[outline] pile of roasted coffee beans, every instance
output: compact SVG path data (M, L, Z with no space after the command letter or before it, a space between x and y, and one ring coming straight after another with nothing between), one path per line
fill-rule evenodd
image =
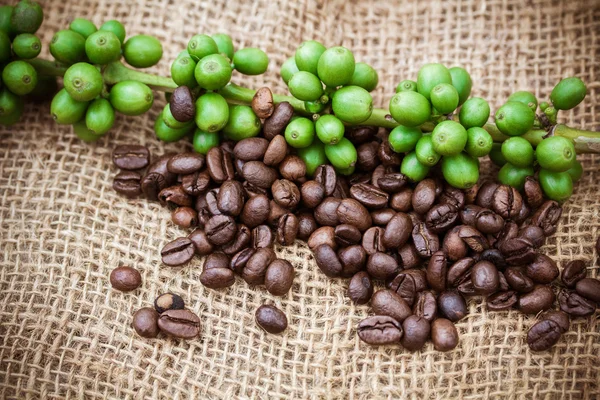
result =
M457 346L460 338L454 324L469 314L465 296L485 296L488 311L516 309L529 315L549 311L527 336L532 350L545 350L552 346L569 326L569 318L594 314L600 300L600 280L585 278L586 265L578 259L565 266L558 301L561 311L552 311L557 297L552 286L559 276L559 269L552 259L536 251L555 232L563 209L557 202L544 199L538 180L528 176L522 193L509 186L488 181L461 191L447 184L435 173L415 184L397 171L402 157L390 151L386 132L367 127L349 128L346 134L358 147L357 171L348 177L337 174L332 165L319 165L311 175L305 163L286 142L282 134L291 115L283 120L277 108L286 107L285 102L276 106L277 124L265 121L265 137L252 137L235 142L226 140L203 155L196 153L166 154L151 161L149 150L141 146L119 146L113 153L114 164L121 169L114 179L114 189L125 196L152 199L171 209L173 223L191 232L168 243L160 252L164 266L184 266L196 256L206 256L200 283L215 290L233 285L238 275L249 285L264 285L272 295L283 296L291 289L295 273L292 264L275 256L274 243L288 247L298 239L307 242L320 269L330 278L349 278L348 296L356 305L370 302L374 315L360 322L357 329L360 339L372 345L399 344L410 350L418 350L430 339L438 351L449 351ZM199 318L183 308L183 300L175 307L144 308L136 313L134 325L141 336L154 336L159 330L174 337L190 337L199 332ZM262 305L256 312L256 321L266 332L279 333L287 328L287 317L272 305ZM375 282L386 287L375 291Z

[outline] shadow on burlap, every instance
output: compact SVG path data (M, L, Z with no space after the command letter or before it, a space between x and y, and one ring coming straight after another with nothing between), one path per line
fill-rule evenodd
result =
M305 245L277 249L279 254L292 262L298 274L292 290L285 298L273 298L262 288L249 288L242 280L228 290L207 290L199 283L201 260L195 260L185 268L161 267L159 252L164 244L184 233L171 223L168 212L155 203L121 198L110 189L115 171L109 156L115 144L147 144L155 154L186 148L184 144L166 145L153 138L152 121L165 103L160 95L149 115L133 118L119 117L115 128L97 144L87 145L76 138L68 127L54 125L47 106L28 106L25 121L9 129L0 128L0 398L101 398L122 399L163 398L334 398L597 399L600 395L600 322L597 316L573 321L572 329L549 353L533 354L525 344L526 332L537 318L513 312L487 313L481 298L469 301L470 315L458 324L462 344L453 352L442 354L428 344L422 352L413 354L396 347L370 348L357 339L354 326L368 314L368 307L353 307L345 296L345 282L328 280L318 270ZM583 106L560 117L574 126L600 130L600 1L495 0L486 2L473 1L337 2L296 1L239 3L231 1L67 1L45 1L44 45L75 16L91 16L95 23L119 17L131 34L155 34L163 41L166 56L153 71L168 74L170 62L194 33L229 32L238 47L259 46L271 55L270 72L263 77L245 78L235 74L234 81L284 90L276 70L303 39L319 39L329 46L341 44L353 49L358 60L370 63L380 72L380 84L375 93L376 104L385 105L401 79L414 79L420 64L435 61L467 67L474 79L474 95L487 98L496 109L512 90L528 89L545 98L561 76L580 75L590 90ZM543 250L561 265L576 257L587 261L591 277L600 275L593 243L600 232L600 156L585 156L585 174L565 208L558 231ZM130 326L131 314L166 290L182 295L191 309L202 316L202 334L199 340L140 340ZM284 335L265 335L253 322L253 311L263 302L275 303L287 313L290 325ZM133 293L124 294L110 289L108 274L120 264L136 266L142 273L144 285Z

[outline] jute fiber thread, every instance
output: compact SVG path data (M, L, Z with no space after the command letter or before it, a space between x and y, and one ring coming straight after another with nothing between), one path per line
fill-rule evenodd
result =
M347 298L345 281L328 279L319 271L305 244L277 249L278 255L291 261L298 273L292 290L285 298L273 298L262 288L251 288L241 281L228 290L206 290L199 282L202 261L197 259L184 268L163 268L158 254L164 244L185 233L171 223L168 211L144 200L126 200L111 189L114 172L110 155L116 144L146 144L155 155L190 147L185 144L162 144L154 138L152 123L164 104L164 97L158 93L156 104L145 117L118 117L114 130L96 144L83 144L67 127L54 125L47 105L27 105L25 121L11 128L0 128L0 399L256 399L323 398L362 399L600 399L600 321L597 316L572 321L572 329L550 352L532 353L525 343L526 332L537 318L516 312L488 313L481 299L469 300L470 314L458 324L462 344L452 353L437 353L429 343L421 353L409 353L398 347L370 348L357 339L354 326L369 313L367 306L354 307ZM285 89L276 71L302 40L317 39L328 45L343 45L353 50L357 60L371 63L380 74L380 85L374 93L376 105L385 106L401 79L414 79L421 64L434 61L467 67L474 80L473 95L487 98L495 110L512 91L525 88L546 99L553 85L564 76L579 75L590 89L583 105L560 116L572 126L600 130L600 2L596 0L545 1L497 0L402 1L189 1L43 1L46 18L42 28L44 45L73 18L85 15L99 25L107 19L120 18L130 35L143 33L159 36L164 46L164 59L150 71L168 75L171 61L194 33L229 32L237 47L261 47L272 57L268 74L250 79L235 74L233 81L254 87L266 85L282 93ZM561 265L574 258L586 259L590 276L600 276L594 242L600 233L600 156L583 157L585 173L564 211L557 233L542 250ZM164 291L178 292L202 319L202 334L198 340L139 339L130 327L131 315ZM290 324L284 335L265 335L252 320L255 309L265 302L276 304L287 313ZM144 286L130 294L111 290L107 276L118 265L133 265L142 272Z

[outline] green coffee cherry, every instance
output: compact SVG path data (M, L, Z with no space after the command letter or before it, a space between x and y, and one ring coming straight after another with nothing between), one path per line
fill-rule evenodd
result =
M509 136L519 136L529 131L533 126L535 118L535 113L526 105L520 102L513 101L509 101L499 108L495 116L496 125L501 132Z
M348 172L347 170L355 166L357 159L357 152L353 143L346 138L342 138L337 144L331 145L325 145L325 153L329 161L335 168L344 172Z
M322 142L318 140L314 140L310 146L298 149L297 150L297 154L304 162L306 166L306 172L308 176L313 176L316 170L319 166L327 163L327 159L324 146Z
M9 37L4 31L0 31L0 63L4 63L9 60L11 59L11 42Z
M210 149L219 145L219 134L216 132L211 133L196 129L193 139L193 147L195 152L206 155Z
M315 125L315 129L317 136L322 143L326 144L335 144L339 142L344 136L345 128L342 122L338 118L333 115L328 114L322 116L316 121Z
M25 95L33 91L37 84L38 79L36 70L27 61L13 61L4 67L2 74L2 80L5 86L13 93L20 96Z
M578 160L574 160L572 167L568 170L566 171L571 177L573 182L578 182L581 178L583 173L583 169L582 165Z
M518 167L527 167L533 165L534 157L534 151L532 145L525 139L521 137L511 137L502 144L501 150L502 154L508 163Z
M31 59L36 57L40 54L42 46L40 39L36 36L32 34L24 33L16 36L12 43L13 51L18 58L25 59Z
M489 154L489 157L492 162L496 165L501 167L505 165L507 162L503 155L502 156L501 148L501 144L499 143L493 143L492 148L492 149Z
M233 59L233 63L236 70L241 73L247 75L259 75L265 73L268 67L269 60L267 54L259 48L245 48L235 52Z
M123 54L127 63L137 68L147 68L157 64L160 60L163 54L163 49L159 40L155 37L147 35L136 35L126 41L123 48Z
M299 71L293 75L288 84L289 89L291 94L299 100L308 101L317 101L323 94L323 89L322 84L318 77L306 71Z
M97 28L93 22L88 19L80 18L76 18L69 24L69 29L76 32L80 34L87 39L89 36L97 31Z
M536 155L538 163L543 168L555 172L563 172L569 170L572 166L576 158L576 152L572 141L566 138L558 136L552 136L541 141L536 148Z
M280 70L280 74L283 80L287 85L295 73L299 72L299 70L297 66L296 65L294 57L290 57L283 63Z
M195 121L198 128L202 131L208 132L210 133L222 130L228 123L230 116L230 109L226 100L219 93L207 93L197 98L195 105L196 112L195 115Z
M318 75L318 63L321 56L327 49L320 43L316 41L311 40L301 43L297 49L295 55L295 62L299 70L309 72L316 76Z
M24 102L22 98L18 96L6 89L2 89L0 92L0 125L11 125L17 122L22 114L24 107Z
M394 152L399 153L405 153L410 152L414 150L418 142L422 136L422 132L420 128L416 127L410 127L399 125L392 130L389 135L388 140L390 146Z
M573 192L573 182L571 176L568 172L554 172L542 168L539 173L539 183L546 197L561 203L569 199Z
M298 118L292 119L287 126L284 134L286 141L291 147L298 148L304 148L310 146L313 142L315 134L315 129L313 121L307 118L299 117Z
M194 89L198 84L196 80L195 75L196 62L186 53L185 55L181 55L176 58L171 65L171 77L175 83L179 86L187 86Z
M324 105L320 100L318 100L314 102L310 102L304 101L304 106L307 112L314 114L319 114L324 111L325 107L325 103ZM312 119L316 118L314 115Z
M369 65L365 63L360 62L355 64L354 72L350 81L348 85L352 85L361 87L369 92L373 91L376 87L378 83L378 75L374 68Z
M162 112L155 122L154 127L155 133L158 139L167 142L174 142L178 141L184 137L193 130L193 125L188 125L185 127L176 129L168 127L165 123L162 117Z
M121 56L121 43L118 37L113 32L100 30L90 35L85 41L85 53L92 64L104 65L119 60Z
M91 102L88 107L85 116L85 125L90 131L96 135L103 135L111 129L115 121L115 112L109 101L103 98L98 98Z
M417 84L415 81L409 80L404 80L398 84L396 88L396 93L398 93L406 91L411 91L416 92L417 90Z
M401 165L400 172L412 181L414 182L418 182L424 179L427 175L429 173L430 167L419 162L415 152L414 151L407 154L403 159Z
M51 103L51 114L56 123L61 124L73 124L84 118L89 102L80 102L73 99L64 88L55 95Z
M223 131L227 138L237 141L247 138L256 136L259 134L261 127L261 122L257 115L254 112L250 106L234 105L229 108L229 118L227 124L224 126Z
M550 98L554 107L558 110L568 110L577 106L586 96L586 87L582 80L576 77L570 77L562 80L553 88Z
M104 23L99 29L101 31L111 32L116 35L122 45L125 41L126 33L124 26L120 22L116 20L111 20Z
M231 80L232 70L231 66L226 57L220 54L213 54L204 57L197 62L194 74L196 81L200 87L209 90L217 90L223 88Z
M550 106L549 103L544 101L539 104L539 107L542 112L546 112L544 111Z
M441 83L452 84L452 77L448 69L444 65L437 63L425 64L418 72L417 85L417 91L429 100L431 91L434 87Z
M443 83L438 85L433 88L430 94L431 103L439 113L444 114L449 114L453 112L457 107L459 103L459 95L455 87L450 84Z
M187 50L189 54L196 62L205 57L212 54L218 54L219 50L217 45L214 39L207 35L201 34L197 34L192 37L188 43Z
M415 148L415 153L418 161L422 164L426 166L431 167L437 164L441 157L433 148L433 144L432 142L431 135L423 135L418 141Z
M42 7L34 1L26 0L21 0L14 8L11 17L11 27L13 32L18 33L34 33L38 30L42 23L44 18Z
M390 112L393 118L401 125L412 127L418 126L429 120L431 115L431 107L427 98L419 93L410 91L398 92L391 98L389 106Z
M8 37L13 37L15 33L13 32L10 21L13 13L14 7L9 5L0 6L0 31L4 32Z
M351 124L359 124L364 122L371 116L373 108L373 100L369 92L362 88L357 86L345 86L338 90L333 94L332 109L336 117L337 117L344 122Z
M230 61L233 60L234 50L234 46L231 37L228 35L223 33L219 33L211 36L211 37L215 42L217 46L219 54L224 54Z
M536 98L534 94L528 91L517 91L508 97L507 101L515 101L520 102L526 105L534 112L536 111L538 103Z
M444 156L441 161L442 173L446 182L447 182L454 187L461 189L466 189L475 185L479 178L479 166L476 159L473 158L465 153L460 153L450 156Z
M489 154L492 148L493 143L493 139L489 133L485 129L477 127L472 127L467 130L467 142L465 147L465 151L471 156L476 158L485 156Z
M498 180L503 184L511 186L515 188L520 191L522 191L524 187L525 179L529 176L533 176L535 172L532 166L528 166L522 167L516 166L510 163L507 163L503 165L498 174Z
M318 76L324 84L330 87L335 87L348 84L351 80L353 76L355 68L355 61L353 53L345 47L339 46L327 49L320 57L317 66Z
M77 137L85 142L91 143L97 141L103 135L96 135L94 132L87 128L85 121L84 120L73 123L73 130Z
M64 86L71 97L75 100L84 102L93 100L95 98L102 92L103 86L103 79L101 74L97 68L90 64L81 62L82 63L77 63L68 68L64 76Z
M153 103L154 97L151 89L146 85L138 81L129 80L120 82L114 85L110 91L109 100L115 110L123 114L131 116L141 115L150 109Z
M467 142L468 138L467 132L462 125L456 122L449 120L440 123L435 127L432 133L432 141L434 150L441 155L446 156L456 155L462 152Z
M488 121L490 113L490 108L488 102L482 98L474 97L467 100L462 106L459 113L459 119L461 124L467 129L474 127L483 127Z
M458 91L459 99L458 106L462 105L467 100L470 95L472 87L472 81L470 75L464 68L458 67L454 67L449 69L450 74L452 79L452 86Z
M65 64L70 65L84 60L86 55L85 47L86 39L79 33L69 30L61 30L54 35L51 41L49 48L52 55L56 60Z

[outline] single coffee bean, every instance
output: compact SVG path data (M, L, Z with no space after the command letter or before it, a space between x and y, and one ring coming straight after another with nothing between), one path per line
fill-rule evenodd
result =
M355 226L347 224L342 224L335 227L334 232L334 238L337 244L341 247L347 247L353 245L361 243L362 235L359 230Z
M136 311L133 316L132 326L138 335L144 338L154 338L158 336L159 332L158 324L159 314L153 309L149 307L145 307Z
M518 236L526 239L530 241L535 248L539 248L544 244L545 238L543 231L540 227L528 225L519 230Z
M120 291L127 292L132 291L136 289L141 285L142 281L141 275L137 269L127 266L121 266L112 270L110 276L110 282L112 287Z
M310 180L302 184L300 192L303 205L310 209L316 208L321 202L325 196L325 192L323 186L314 180Z
M427 213L425 219L427 226L434 232L438 233L443 232L449 229L454 225L458 218L458 212L454 205L447 204L442 204L434 205Z
M389 195L385 192L374 186L366 183L362 183L354 185L350 188L350 196L354 199L360 202L361 204L370 209L377 209L386 207L389 199Z
M185 193L180 185L172 186L162 189L158 195L158 199L163 206L174 207L181 207L183 206L188 207L192 206L192 198L189 194Z
M361 232L366 231L372 224L371 216L366 208L361 203L354 199L350 198L344 198L339 204L336 211L339 222L356 226Z
M288 261L281 259L276 259L270 263L266 271L265 278L265 286L268 292L276 296L283 296L289 291L292 286L295 274L294 269Z
M234 178L234 167L230 153L225 151L220 147L213 147L208 152L206 156L206 162L208 171L213 181L217 183L221 183Z
M289 155L284 158L279 165L279 172L283 178L292 181L297 181L300 179L305 177L306 173L306 166L303 160L299 157L295 155Z
M436 199L436 182L432 179L424 179L418 183L413 193L412 198L412 206L415 211L419 214L426 214L433 205Z
M329 226L324 226L317 229L312 233L307 242L309 247L313 252L319 245L326 244L334 250L338 249L337 248L337 244L335 240L335 231L333 227Z
M276 258L275 252L270 247L265 247L261 248L258 248L252 256L246 263L241 275L244 280L250 285L259 285L264 284L265 276L267 268L271 262L273 262Z
M501 252L497 249L488 249L481 253L480 260L484 261L488 261L495 265L498 270L503 270L507 268L507 264Z
M357 327L357 332L360 339L364 342L371 345L386 345L399 343L403 334L402 325L392 317L386 316L373 316L365 319L360 322Z
M241 214L244 204L244 191L242 185L239 181L229 180L222 183L217 196L217 205L221 213L235 217Z
M417 351L423 348L430 335L430 322L423 318L415 315L411 315L404 320L402 325L404 333L400 343L406 349L410 351Z
M457 288L458 291L464 296L474 296L478 294L475 288L471 279L470 279L461 283ZM470 272L469 274L469 278L471 276Z
M553 346L560 340L561 334L560 328L557 323L551 320L542 320L533 325L530 329L527 336L527 342L531 350L536 351L545 351L549 349Z
M303 212L298 215L298 228L297 239L307 242L309 238L312 234L318 227L317 223L312 213L307 212Z
M522 265L530 263L535 259L536 253L531 242L529 240L518 237L504 241L499 247L499 249L505 257L506 261L509 265Z
M441 293L438 298L438 309L441 315L446 318L453 322L457 322L463 318L468 314L468 310L466 302L464 298L458 291L454 290L449 290Z
M457 261L448 268L447 275L447 286L455 288L467 280L471 280L470 276L472 267L475 265L475 260L469 257L465 257Z
M197 171L193 173L183 176L181 184L182 190L189 195L194 196L198 196L207 189L210 183L210 175L207 170L202 171Z
M536 254L535 258L531 264L527 265L526 270L527 276L531 278L534 282L544 284L549 284L553 282L559 275L559 271L557 266L555 262L547 256L543 254Z
M240 276L248 261L256 251L255 249L251 248L247 248L240 251L234 255L231 259L230 264L230 268L237 274Z
M499 275L495 266L488 261L480 261L473 266L471 270L471 279L476 292L483 295L488 295L496 292L499 287Z
M173 154L166 154L151 163L141 181L142 190L145 196L150 200L157 200L159 192L175 183L176 179L176 175L169 172L167 168L167 164L172 155Z
M321 244L313 250L315 259L317 265L323 272L327 276L331 278L340 276L344 268L338 256L335 251L330 245L326 244Z
M369 256L378 252L385 252L386 250L383 239L385 232L383 228L379 227L371 227L363 234L362 241L362 245Z
M402 160L399 154L393 151L388 141L384 140L380 145L377 152L377 155L379 159L384 166L400 166Z
M197 337L200 332L200 320L198 316L189 310L184 309L182 310L167 310L159 316L158 322L158 326L161 331L171 337L186 339L191 339Z
M165 293L160 295L155 299L154 304L155 309L158 313L162 313L168 310L172 310L183 309L185 308L185 304L183 299L178 295L171 293Z
M476 203L479 206L484 208L491 209L493 201L494 194L499 185L496 183L488 181L482 184L478 192L475 204Z
M397 261L391 256L385 253L377 252L369 256L367 264L367 270L371 276L375 279L385 280L393 276L399 272L399 267Z
M209 241L216 246L224 245L234 239L237 231L237 227L235 221L232 217L225 215L216 215L207 222L205 227L205 231Z
M263 161L265 165L270 166L275 166L281 163L284 159L287 153L288 148L287 143L282 135L277 135L269 142L264 154Z
M189 207L177 207L172 213L172 219L173 223L183 228L190 228L195 227L198 223L198 219L197 212L193 208Z
M168 171L174 174L183 174L181 175L190 174L199 171L204 165L204 157L202 154L191 152L187 153L180 153L175 155L168 160L167 167Z
M531 207L535 209L539 208L543 202L544 198L543 197L543 193L540 185L535 178L529 176L525 178L524 188L525 198L527 203Z
M283 312L274 306L270 305L262 305L255 311L255 319L257 323L265 332L273 334L277 334L281 333L287 329L288 323L287 318Z
M385 165L379 165L372 171L371 178L371 184L376 187L379 187L378 182L378 180L387 174ZM379 159L377 159L376 163L380 163ZM409 201L410 203L410 198Z
M428 263L426 277L427 275L427 281L430 287L434 290L438 292L442 292L446 289L447 267L447 260L444 251L437 251L433 253Z
M333 226L337 226L340 222L337 211L341 203L341 200L333 197L327 197L318 205L314 212L315 219L320 225Z
M499 271L498 273L499 277L499 285L498 290L501 291L507 291L511 288L510 287L505 277L504 273Z
M458 189L446 184L444 187L441 182L438 184L436 184L436 189L440 189L443 188L443 191L439 195L438 202L441 204L446 204L451 206L460 211L465 205L465 195L462 190Z
M531 210L524 200L522 203L521 209L516 217L514 217L514 221L519 224L523 223L530 215L531 214Z
M292 182L286 179L281 179L274 182L271 187L271 191L274 199L280 206L288 209L292 209L296 207L300 201L300 192L297 186Z
M499 232L503 229L505 222L501 216L490 210L482 210L477 216L475 226L480 232L487 234L495 234Z
M401 212L409 212L412 208L412 200L413 192L412 188L406 186L396 193L392 195L389 202L389 206L396 211Z
M415 268L420 265L422 261L418 252L414 244L412 243L407 243L398 250L399 262L400 266L406 269Z
M364 269L367 259L367 255L364 249L359 245L354 245L338 250L338 257L342 265L341 278L350 278L357 272Z
M315 170L314 178L318 183L322 185L325 191L325 196L332 196L334 191L336 187L337 179L337 175L334 168L330 165L321 165Z
M408 178L404 175L400 173L387 173L378 179L378 187L385 192L392 194L397 193L408 184Z
M134 171L120 171L114 178L113 185L113 189L118 193L124 195L128 197L135 197L139 196L142 192L141 183L141 175Z
M519 236L519 229L518 224L513 221L506 221L504 226L502 230L498 233L496 237L497 239L495 245L498 249L503 245L503 243L511 239L513 239ZM523 237L524 238L528 240L527 238Z
M230 268L230 258L225 254L220 252L216 252L211 254L206 258L202 274L200 276L200 282L206 287L213 289L218 289L232 286L235 282L234 272Z
M523 314L536 314L542 311L547 310L552 307L556 297L551 287L538 285L529 293L523 294L519 297L518 308Z
M442 318L434 320L431 326L431 337L434 347L438 351L446 352L455 348L459 342L459 337L458 332L454 324L450 320Z
M463 190L464 195L465 199L465 204L474 204L476 200L480 187L477 183L469 188Z
M533 280L527 276L522 268L518 267L508 267L505 272L504 275L510 287L514 290L520 293L527 293L533 290L535 285Z
M542 320L551 320L555 322L559 327L562 334L568 331L570 327L570 318L568 314L563 311L557 310L551 310L544 313L541 317Z
M358 145L365 142L373 140L378 132L378 128L373 126L354 126L350 127L347 127L345 133L345 137L349 139L353 144Z
M369 173L365 172L356 172L354 173L348 177L348 182L350 186L356 185L359 184L369 184L371 180L371 177Z
M417 293L415 281L413 275L401 272L394 277L386 286L390 289L394 291L402 297L408 304L412 306L415 300L416 293Z
M217 201L219 190L220 192L220 188L216 188L208 191L205 196L206 200L206 207L212 216L221 215L222 213L219 208L218 205L218 199Z
M446 252L448 259L455 261L464 258L468 252L468 248L465 242L461 239L459 234L460 226L458 226L453 228L445 234L442 245L442 249Z
M593 278L585 278L578 281L575 286L576 292L587 299L600 304L600 280Z
M585 278L586 276L586 266L583 260L572 260L565 266L562 272L561 279L564 285L569 288L575 288L577 282Z
M270 117L266 118L263 125L263 133L264 137L268 140L272 140L275 136L280 135L288 124L294 113L294 109L292 105L288 102L281 102L274 107L274 110Z
M374 288L369 275L366 271L359 271L351 278L349 283L347 292L348 296L354 304L359 305L366 304L372 297Z
M390 208L382 208L384 209L375 210L371 212L372 221L374 225L382 226L386 226L390 221L396 214L396 211Z
M489 248L489 244L485 236L480 232L474 228L468 225L462 225L458 230L458 235L465 243L469 247L475 252L480 253Z
M548 236L552 235L556 232L559 218L562 214L562 208L557 202L549 200L543 203L537 210L533 215L531 219L531 225L538 226L543 229L545 235Z
M195 116L195 104L193 95L188 86L179 86L174 91L169 102L171 113L176 120L180 122L187 122L193 120Z
M406 213L398 212L389 221L384 231L383 240L384 245L389 249L398 248L405 244L411 236L413 228L412 222L410 218Z
M193 258L195 251L194 245L190 239L185 237L181 237L176 239L173 241L166 244L161 251L161 256L163 264L174 267L183 265L189 262Z
M260 188L256 186L251 184L247 181L244 181L242 184L245 194L247 198L251 198L260 195L268 195L268 190L263 188Z
M594 313L598 305L593 301L587 299L574 291L566 290L562 290L558 297L560 308L563 311L574 317L585 317Z
M501 291L491 295L487 297L487 306L488 310L493 311L498 311L507 310L511 308L516 305L518 301L518 297L517 292L513 291Z
M287 213L280 218L278 222L277 235L277 239L278 243L284 246L289 246L293 244L297 236L298 228L298 219L295 215L291 213Z
M214 247L210 242L204 230L200 229L196 229L190 234L188 236L194 247L195 253L202 256L210 254L214 251Z
M404 299L394 291L387 289L383 289L374 293L371 299L371 306L375 314L389 316L401 323L412 314L412 310Z
M251 230L246 226L242 224L238 224L236 234L233 240L225 245L221 246L221 251L230 256L249 246L251 242L252 238Z
M380 163L377 153L379 148L379 143L375 141L364 143L357 147L357 161L356 165L359 170L365 171L369 172L374 170Z
M265 195L257 195L250 198L243 206L240 216L241 222L251 228L253 228L266 222L269 216L270 210L270 203L268 197Z
M264 119L269 118L273 114L275 107L273 101L273 96L271 90L267 87L260 87L256 92L251 102L251 107L254 112L259 118Z
M429 229L425 223L422 222L415 225L412 232L412 236L415 247L418 253L422 257L431 257L434 253L440 249L439 237Z
M115 148L112 154L113 163L119 168L123 170L136 170L144 168L149 165L150 155L147 147L139 145L120 145Z
M466 225L475 226L477 221L477 217L479 213L486 209L474 204L472 204L464 207L459 213L460 218L462 222L462 224Z

